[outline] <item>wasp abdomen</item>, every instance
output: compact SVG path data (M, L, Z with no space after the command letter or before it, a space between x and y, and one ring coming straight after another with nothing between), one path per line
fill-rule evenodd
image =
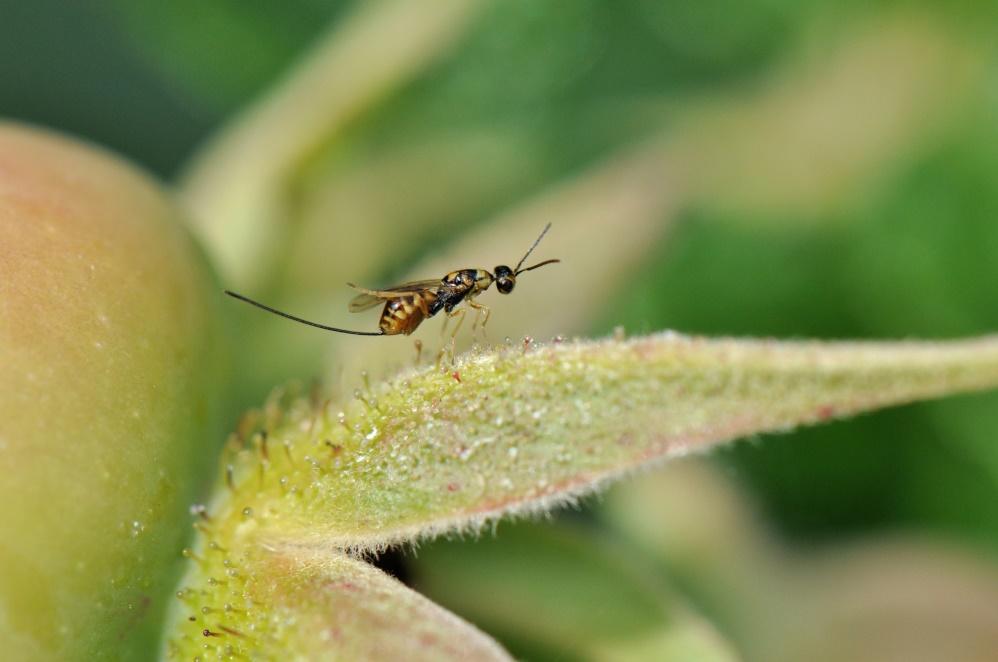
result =
M429 291L420 293L401 296L387 301L381 316L379 327L385 335L411 334L425 318L431 316L430 310L436 300L436 293Z

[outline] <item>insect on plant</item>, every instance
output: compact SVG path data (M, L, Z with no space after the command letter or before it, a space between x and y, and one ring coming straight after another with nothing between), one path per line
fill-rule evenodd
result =
M440 279L414 281L379 290L366 289L351 283L346 284L362 293L349 301L349 312L360 312L384 303L379 323L379 332L350 330L324 325L280 311L243 295L227 290L226 294L274 314L304 324L333 332L356 335L375 336L410 334L426 319L431 318L442 310L450 317L460 317L451 337L456 336L466 312L465 308L454 309L464 301L479 314L475 322L476 328L480 318L483 330L492 312L487 306L477 303L474 299L494 283L501 294L508 294L512 292L521 273L561 261L557 259L549 259L525 268L520 268L551 227L549 222L514 269L501 264L495 268L494 273L482 268L469 268L452 271Z

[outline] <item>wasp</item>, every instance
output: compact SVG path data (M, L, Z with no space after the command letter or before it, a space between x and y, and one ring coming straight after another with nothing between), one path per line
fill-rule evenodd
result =
M408 335L414 332L422 322L443 311L450 317L461 316L453 332L455 336L463 321L465 308L454 310L462 301L477 311L484 327L487 323L491 312L489 308L475 301L476 297L490 288L494 282L500 294L510 294L514 289L518 275L561 260L549 259L525 268L520 268L552 226L549 222L514 269L500 264L492 272L479 268L469 268L452 271L442 278L414 281L379 290L366 289L351 283L346 284L361 293L349 301L348 310L354 313L363 311L384 303L377 331L358 331L334 327L307 320L273 308L243 295L227 290L228 295L274 314L303 324L338 333L367 336Z

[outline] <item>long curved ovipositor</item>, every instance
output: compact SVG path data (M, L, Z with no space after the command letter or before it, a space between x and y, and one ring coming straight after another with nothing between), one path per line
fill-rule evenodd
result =
M301 318L273 308L262 303L245 296L229 290L224 290L225 294L245 302L269 312L297 322L325 330L348 334L377 336L385 334L381 332L370 332L351 330L328 326Z

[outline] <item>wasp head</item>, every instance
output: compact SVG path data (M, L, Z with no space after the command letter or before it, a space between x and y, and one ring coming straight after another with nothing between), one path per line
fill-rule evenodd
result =
M508 294L513 291L516 283L515 274L508 266L501 265L496 267L494 271L496 282L496 286L500 293L504 294Z

